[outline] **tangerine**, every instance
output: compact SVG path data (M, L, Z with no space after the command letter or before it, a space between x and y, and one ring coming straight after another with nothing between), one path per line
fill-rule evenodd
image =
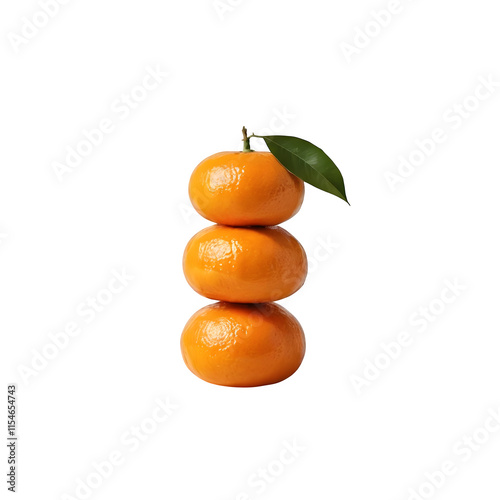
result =
M192 237L185 249L183 260L184 273L187 281L196 292L210 299L241 303L252 303L269 302L282 299L296 292L304 283L307 273L307 259L303 246L288 232L279 226L263 227L234 227L219 225L214 225L202 230Z
M304 182L289 171L269 152L248 151L250 152L224 152L215 154L202 161L192 173L189 184L189 195L194 208L204 217L213 222L233 226L243 226L254 225L263 226L276 225L289 219L299 211L304 197Z
M196 312L189 320L184 329L181 338L181 349L183 358L188 368L201 379L217 385L240 387L252 387L277 383L291 376L299 368L305 353L305 340L303 330L297 319L284 308L274 303L254 304L238 304L219 302L205 307Z

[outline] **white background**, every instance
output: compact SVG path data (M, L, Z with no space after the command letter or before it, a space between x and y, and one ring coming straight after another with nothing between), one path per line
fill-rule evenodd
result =
M421 487L422 498L459 500L499 498L500 434L487 415L499 409L498 254L500 86L482 101L468 99L469 117L458 120L452 107L473 96L482 78L500 82L498 7L492 0L456 1L403 0L387 26L368 24L370 38L348 61L341 44L364 44L360 33L388 1L269 0L222 1L218 12L210 0L168 1L72 0L19 45L22 27L41 10L34 0L2 3L0 18L2 42L0 185L0 329L2 337L2 408L6 411L6 383L18 383L18 499L84 498L75 487L90 476L98 484L92 463L105 461L115 451L124 458L88 497L208 500L322 498L404 500ZM209 302L192 291L184 279L180 261L187 239L209 223L188 209L187 185L191 171L206 155L241 148L241 125L256 133L263 131L300 136L324 148L341 169L352 206L309 187L301 212L283 225L302 242L312 267L303 289L281 303L301 321L307 337L307 353L299 372L281 384L253 389L224 388L201 382L184 367L179 348L180 333L189 316ZM53 167L106 117L115 126L81 163L58 179ZM397 173L400 155L409 158L417 140L428 139L438 127L447 138L392 190L386 172ZM81 303L103 291L115 270L134 277L90 323L76 311ZM19 373L73 320L83 330L39 370L27 378ZM120 437L145 422L148 430L159 396L178 406L133 452ZM135 89L150 67L169 73L157 87L145 93ZM413 341L388 363L381 346L395 339L404 331ZM456 467L440 488L426 486L426 474L438 470L448 460ZM449 305L439 301L447 279L465 288ZM143 100L130 112L117 110L116 100L132 91ZM375 359L387 368L375 371L358 392L353 383ZM440 313L416 325L419 309L430 305ZM294 442L299 450L293 460L283 450ZM466 434L486 444L459 444ZM2 471L6 470L7 449L2 445ZM271 478L256 483L256 473Z

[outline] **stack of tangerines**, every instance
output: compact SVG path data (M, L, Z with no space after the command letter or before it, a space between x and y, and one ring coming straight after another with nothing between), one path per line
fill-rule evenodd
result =
M270 153L250 151L226 152L213 155L201 162L193 172L189 185L189 193L192 204L201 215L215 224L199 232L188 242L183 259L184 274L191 287L201 295L219 302L206 306L194 314L185 326L181 340L182 355L188 368L201 379L219 385L243 387L266 385L281 381L293 374L301 364L305 351L305 340L301 325L287 310L273 302L291 295L303 285L307 272L307 259L303 248L291 234L277 225L292 217L301 207L304 195L304 182L290 172Z

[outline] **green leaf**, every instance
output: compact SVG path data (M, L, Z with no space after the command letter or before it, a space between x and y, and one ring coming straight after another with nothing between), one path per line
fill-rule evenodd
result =
M344 182L341 172L332 160L328 157L324 151L306 140L290 136L273 135L269 136L254 136L263 138L271 152L286 169L304 181L317 188L332 194L340 198L349 203L346 196Z

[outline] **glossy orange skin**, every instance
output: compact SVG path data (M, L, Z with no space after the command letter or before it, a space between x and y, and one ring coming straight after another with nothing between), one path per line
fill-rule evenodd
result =
M258 304L237 304L220 302L202 308L193 315L185 326L181 339L181 351L187 367L200 378L213 384L237 387L251 387L277 383L291 376L299 368L305 353L305 340L303 330L297 319L281 306L272 303Z
M266 227L236 227L213 225L197 233L188 243L184 252L183 265L185 277L193 289L200 294L210 299L241 303L254 303L267 302L282 299L296 292L304 283L307 273L307 260L305 252L301 245L290 233L278 226Z
M200 163L193 172L189 184L189 195L194 208L206 219L221 224L235 226L257 225L261 226L276 225L290 218L298 212L302 204L304 196L304 182L284 168L270 152L223 152L212 155Z

